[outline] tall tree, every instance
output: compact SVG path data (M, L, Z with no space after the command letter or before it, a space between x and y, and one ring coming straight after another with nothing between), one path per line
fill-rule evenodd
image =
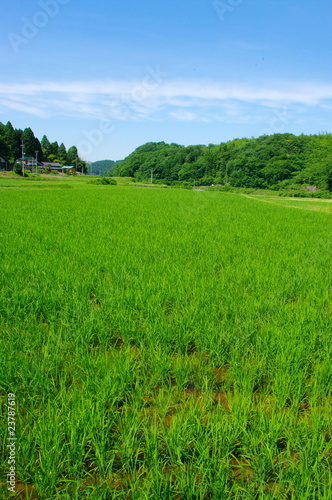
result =
M22 140L24 144L25 157L26 156L35 156L36 139L32 130L29 126L28 128L24 129L22 136Z
M51 153L49 154L55 155L56 158L58 156L58 152L59 146L57 141L54 141L56 142L51 143Z
M43 153L43 157L46 159L51 153L52 155L52 149L51 144L46 135L44 135L41 141L41 145Z
M72 146L68 149L67 156L68 164L71 166L76 166L76 158L78 158L78 151L76 146Z
M61 163L67 164L67 151L65 146L62 142L58 148L57 158L61 161Z
M6 140L6 129L5 125L0 122L0 155L5 156L8 160L9 158L9 148L8 144Z
M34 158L36 157L36 151L38 156L38 161L42 161L43 157L43 154L41 144L38 138L36 138L31 128L25 128L22 135L22 140L24 144L24 150L25 156L30 156Z
M12 163L21 156L22 130L18 129L14 129L10 121L5 126L5 141L8 147L9 161Z

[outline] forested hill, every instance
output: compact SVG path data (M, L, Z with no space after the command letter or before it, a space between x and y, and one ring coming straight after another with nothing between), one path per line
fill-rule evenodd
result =
M162 142L155 143L151 142L139 147L118 165L113 175L135 177L137 181L147 181L153 173L153 180L168 183L185 182L205 185L212 184L229 184L235 187L265 188L278 189L286 188L292 185L314 185L321 189L332 190L332 134L304 135L296 136L292 134L286 133L247 139L237 139L218 145L202 145L184 146Z

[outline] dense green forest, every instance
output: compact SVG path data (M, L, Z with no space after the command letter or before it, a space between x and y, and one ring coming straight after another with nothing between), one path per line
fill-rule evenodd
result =
M51 143L45 134L40 142L35 136L31 128L21 129L15 129L9 121L6 125L0 122L0 154L6 158L9 164L9 168L13 166L16 160L22 157L22 149L21 144L24 143L24 152L25 156L36 157L36 150L38 153L38 162L57 162L64 166L76 166L76 158L77 160L77 166L79 170L86 171L86 164L79 156L78 151L76 146L72 146L67 150L63 143L60 144L56 141Z
M267 135L252 139L243 138L216 145L211 144L207 146L202 145L184 146L162 142L154 143L148 143L139 147L119 164L112 175L133 177L138 181L149 181L152 173L155 182L164 182L170 184L182 183L207 185L212 184L229 184L235 187L281 189L306 185L313 185L322 190L332 190L332 134L304 135L296 136L289 133L281 134Z

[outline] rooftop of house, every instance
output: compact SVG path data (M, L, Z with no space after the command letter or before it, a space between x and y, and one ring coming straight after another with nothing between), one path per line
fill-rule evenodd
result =
M21 160L28 161L36 161L36 158L32 156L24 156L23 158L19 158L15 161L23 161Z
M56 162L42 162L43 167L44 166L57 167L62 168L62 165L60 163Z

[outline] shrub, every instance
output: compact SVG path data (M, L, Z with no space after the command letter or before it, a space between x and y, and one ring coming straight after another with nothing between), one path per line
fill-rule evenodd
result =
M214 178L211 176L204 176L199 182L200 185L204 186L208 186L213 184L214 182Z
M21 175L22 177L23 173L22 166L20 163L15 163L14 167L14 171L17 175Z
M321 190L323 191L318 191L310 193L310 195L313 199L314 198L331 199L332 198L332 194L331 192L326 190Z
M101 185L117 185L117 181L116 180L112 178L108 178L102 177L103 178L98 178L91 182L94 184Z

